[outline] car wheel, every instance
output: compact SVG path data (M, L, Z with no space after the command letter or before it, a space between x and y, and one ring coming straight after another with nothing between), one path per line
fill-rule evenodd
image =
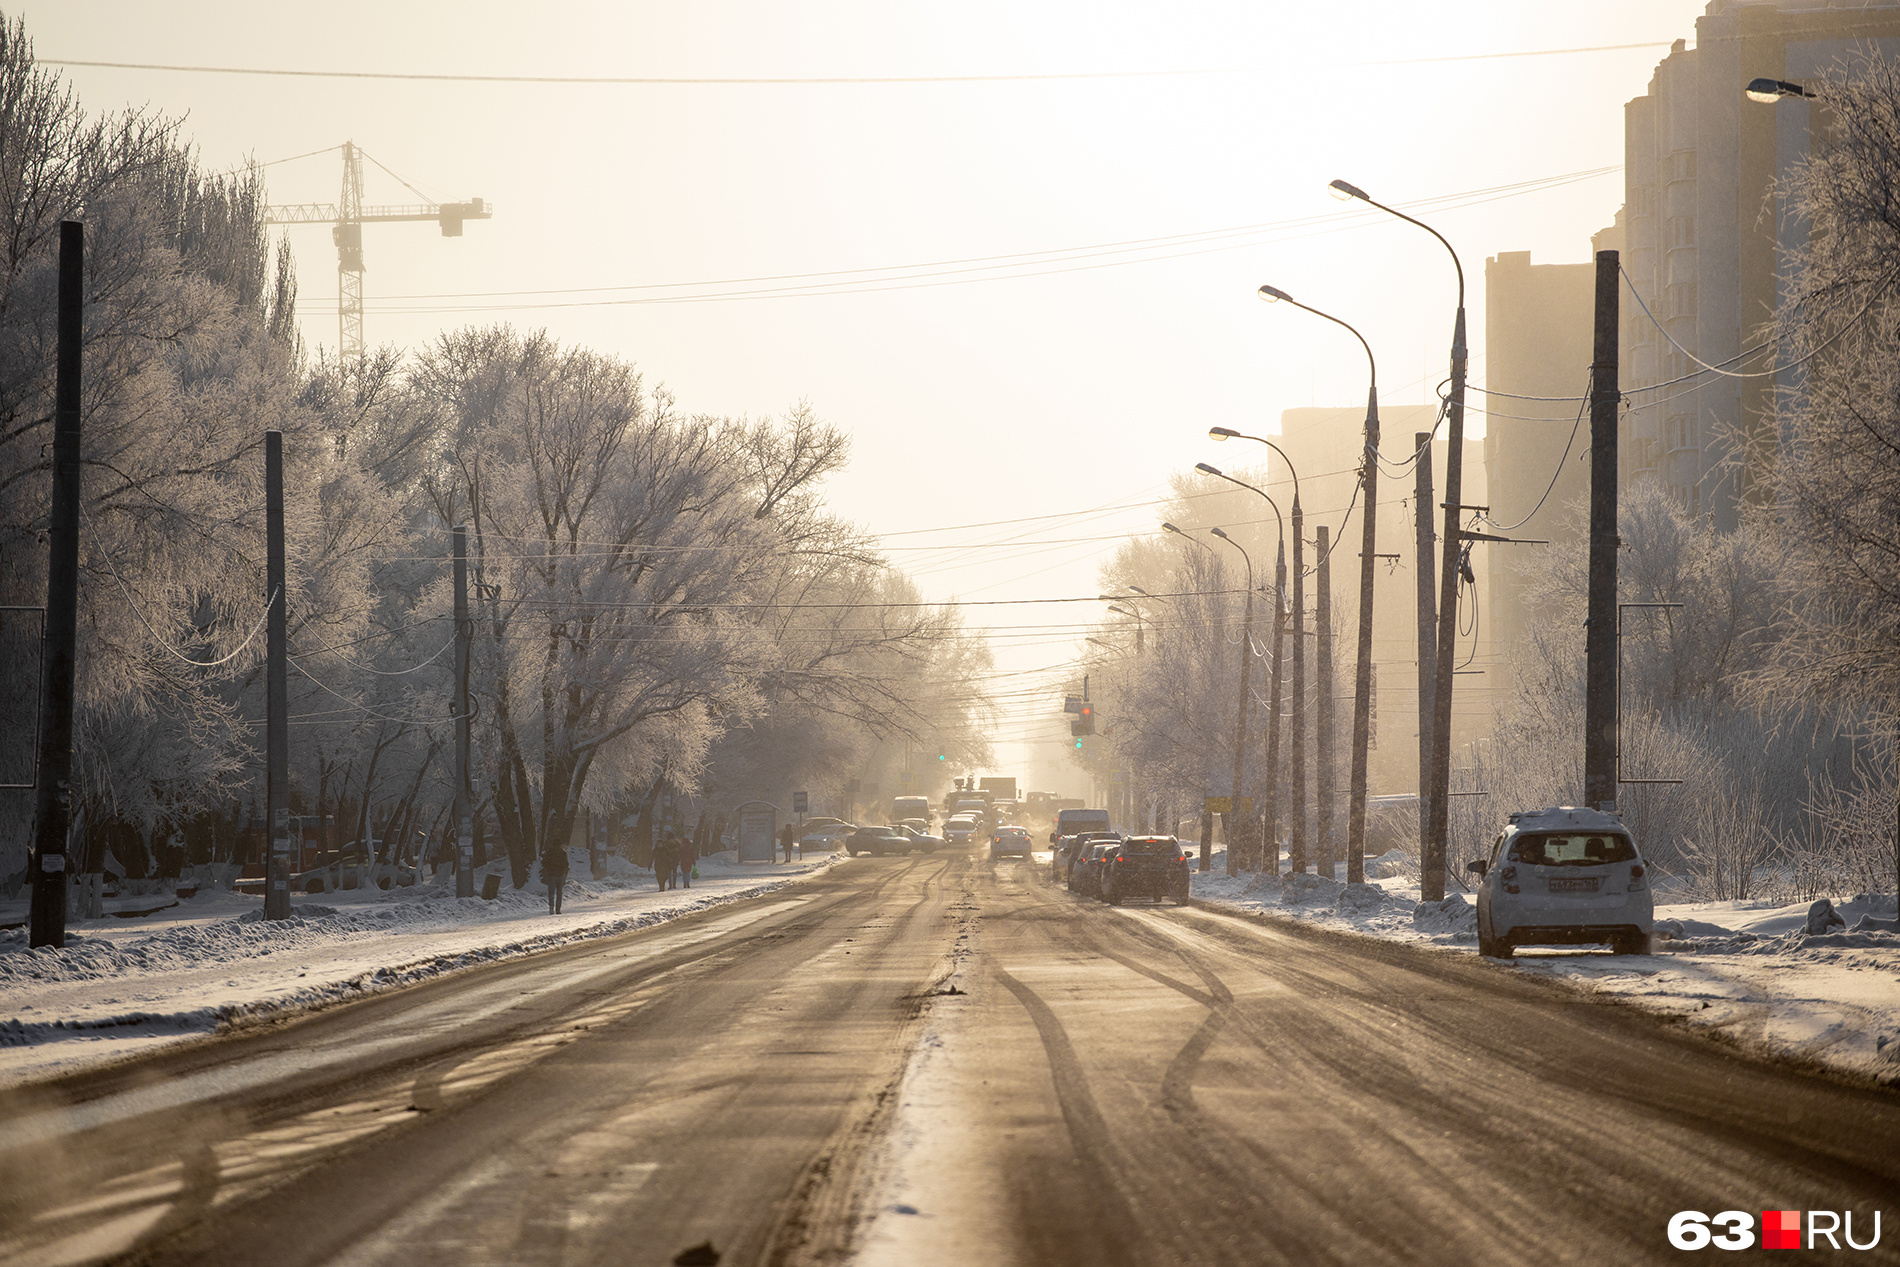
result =
M846 845L846 850L849 856L856 857L859 851L854 847Z
M1632 955L1648 953L1648 938L1639 932L1632 932L1620 935L1612 940L1611 947L1613 955Z
M1108 904L1119 907L1123 904L1124 897L1119 887L1112 887L1107 890L1106 897Z
M1512 947L1505 940L1494 936L1489 929L1488 922L1481 918L1478 926L1479 940L1479 951L1481 956L1491 958L1508 958L1513 957Z

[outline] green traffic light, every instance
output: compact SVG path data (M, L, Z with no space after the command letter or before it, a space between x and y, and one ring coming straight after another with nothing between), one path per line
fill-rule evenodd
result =
M944 754L939 754L937 759L941 762L947 760L947 756Z

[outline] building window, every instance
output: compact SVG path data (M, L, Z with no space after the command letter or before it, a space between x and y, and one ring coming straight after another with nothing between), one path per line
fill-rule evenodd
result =
M1695 216L1676 216L1669 218L1666 225L1667 237L1667 245L1671 248L1689 247L1695 245Z
M1668 156L1666 163L1667 179L1672 183L1696 180L1696 151L1692 149L1674 151Z
M1677 282L1666 286L1664 301L1664 314L1667 319L1694 315L1698 308L1698 287L1696 282Z
M1654 216L1656 208L1656 192L1654 186L1637 186L1628 190L1629 212L1630 217Z

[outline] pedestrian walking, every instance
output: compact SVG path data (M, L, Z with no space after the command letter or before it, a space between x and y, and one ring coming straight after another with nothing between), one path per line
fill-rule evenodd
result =
M698 853L695 843L689 838L681 841L679 845L678 865L678 873L683 887L690 888L696 864Z
M569 867L568 855L565 847L551 842L544 850L541 860L542 877L546 886L550 914L560 914Z
M790 863L792 859L792 852L797 836L797 830L793 824L787 823L780 833L780 842L783 848L784 858L784 863Z
M676 844L670 831L654 843L653 850L653 865L656 881L660 890L665 891L673 886L678 855Z

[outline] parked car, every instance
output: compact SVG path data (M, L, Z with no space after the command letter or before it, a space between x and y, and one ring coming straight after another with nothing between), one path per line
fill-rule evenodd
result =
M844 847L852 857L864 852L873 856L883 856L889 854L909 854L916 846L911 837L896 828L884 825L866 825L842 839Z
M1103 870L1106 856L1114 851L1121 843L1116 839L1097 839L1087 843L1072 871L1070 885L1071 890L1081 895L1100 898L1102 891Z
M1514 813L1494 842L1489 860L1474 860L1466 868L1479 876L1477 911L1480 954L1508 958L1519 945L1608 943L1615 954L1645 953L1653 928L1653 899L1644 862L1631 833L1616 816L1585 808L1561 806L1538 811Z
M990 856L992 860L1007 856L1028 858L1033 849L1027 829L1016 826L1002 826L995 829L991 837L990 848Z
M1058 836L1056 843L1056 879L1066 884L1073 892L1075 888L1074 875L1075 868L1082 860L1090 844L1099 840L1120 840L1119 834L1106 831L1087 831L1069 835Z
M1102 897L1111 905L1120 905L1129 897L1143 897L1156 900L1167 897L1177 905L1185 905L1189 897L1189 863L1177 839L1171 836L1130 836L1108 855L1102 885Z

